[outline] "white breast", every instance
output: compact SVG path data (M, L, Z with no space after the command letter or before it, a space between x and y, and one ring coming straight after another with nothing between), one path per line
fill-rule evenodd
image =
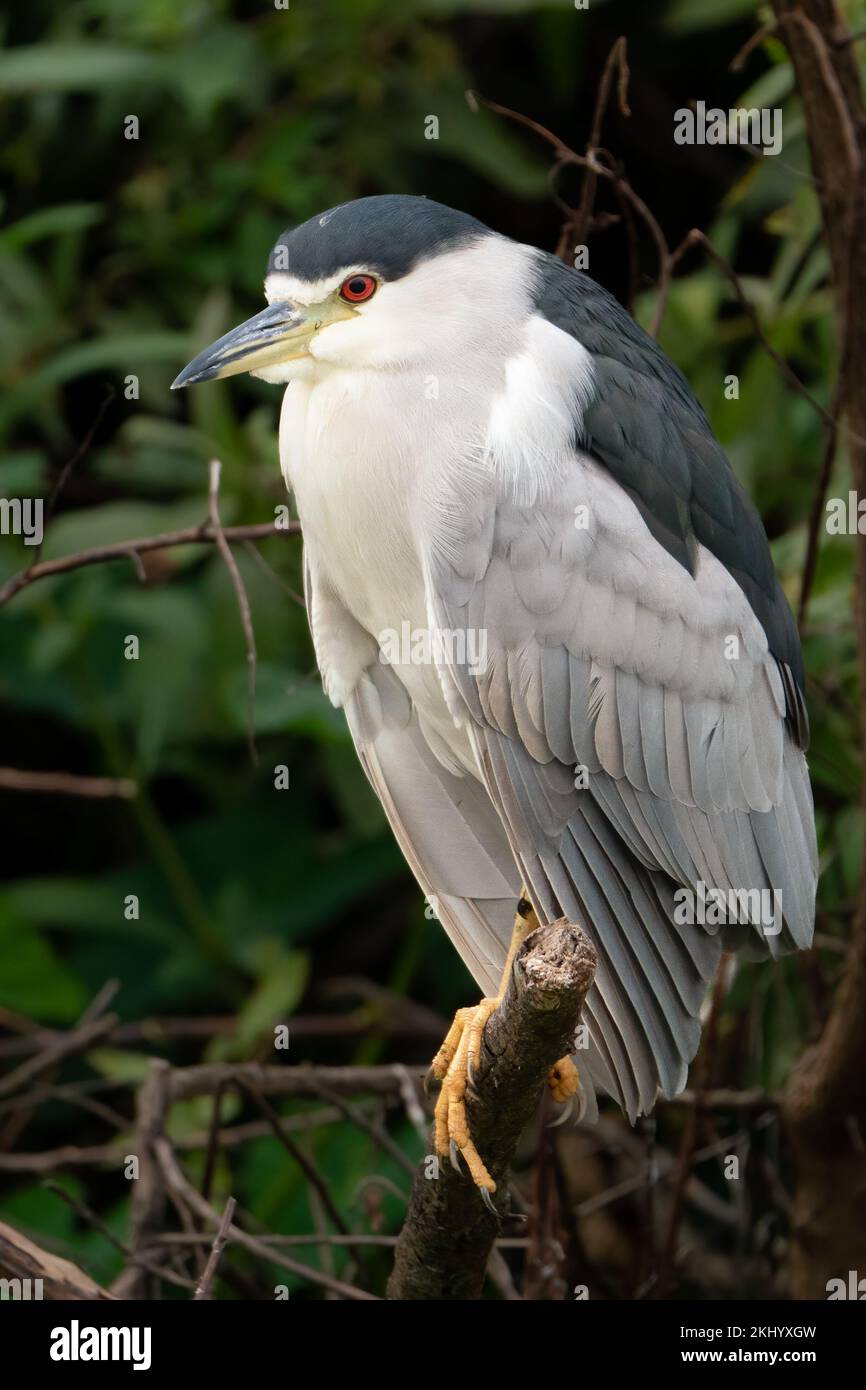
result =
M280 423L280 462L287 484L294 492L307 550L316 568L358 624L389 654L396 640L405 649L406 637L429 631L425 589L415 538L430 472L446 466L445 455L453 451L455 439L476 428L466 421L460 429L456 404L450 415L450 430L442 427L441 400L427 399L424 379L418 376L322 367L311 380L291 382L285 394ZM425 722L441 736L461 766L475 768L466 732L456 729L446 705L435 662L418 658L392 662ZM340 666L340 635L335 633L328 653L317 649L320 665Z
M580 346L541 319L532 316L511 340L492 344L489 358L477 361L470 388L465 371L442 369L432 376L413 368L396 371L317 361L286 389L280 423L280 462L287 484L294 492L307 548L315 567L354 619L381 646L431 631L420 554L435 531L444 547L490 491L492 469L509 475L528 508L559 484L579 398L588 387L586 355ZM455 732L434 661L413 659L393 663L424 720L445 740L462 765L475 767L465 733ZM320 666L340 669L339 633L326 653L317 648ZM459 498L463 516L454 515L455 498Z

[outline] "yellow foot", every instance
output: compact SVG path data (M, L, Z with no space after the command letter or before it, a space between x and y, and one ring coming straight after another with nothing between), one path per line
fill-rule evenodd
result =
M496 1185L483 1162L470 1135L466 1113L465 1096L479 1055L483 1031L487 1021L500 1003L500 998L485 998L477 1006L458 1010L447 1035L431 1066L431 1072L441 1083L441 1090L435 1106L435 1141L437 1152L443 1156L450 1155L452 1164L457 1168L456 1153L460 1152L486 1206L495 1211L490 1194L496 1191Z
M552 1067L548 1075L548 1086L553 1100L558 1103L565 1103L580 1090L579 1073L570 1057L564 1057Z

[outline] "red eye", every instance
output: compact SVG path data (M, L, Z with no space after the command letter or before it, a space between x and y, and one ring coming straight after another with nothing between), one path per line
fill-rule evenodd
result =
M370 298L377 288L377 281L373 276L365 274L352 275L344 281L340 289L340 296L346 301L353 303L360 302Z

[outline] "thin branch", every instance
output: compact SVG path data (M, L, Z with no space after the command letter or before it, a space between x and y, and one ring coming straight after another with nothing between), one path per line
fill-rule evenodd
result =
M139 1088L136 1100L136 1132L134 1142L134 1152L138 1160L138 1175L132 1186L129 1245L131 1260L114 1282L114 1291L125 1298L142 1297L143 1284L142 1269L138 1257L161 1226L165 1209L165 1190L154 1152L155 1139L163 1132L169 1105L169 1066L164 1060L157 1059L152 1062L149 1073Z
M314 1163L293 1139L284 1125L282 1119L258 1089L248 1083L240 1083L241 1093L252 1099L264 1116L271 1131L292 1159L300 1168L312 1188L317 1192L323 1208L338 1232L351 1238L349 1229L334 1202L327 1184ZM354 1255L359 1264L363 1263L358 1251L354 1250ZM356 1123L362 1124L366 1117L359 1113ZM342 1110L343 1101L336 1101L335 1108Z
M286 1269L311 1282L351 1300L379 1301L376 1296L292 1259L271 1248L232 1223L228 1229L227 1238L258 1258ZM165 1186L178 1197L202 1220L217 1228L221 1226L221 1217L185 1177L166 1138L162 1135L155 1140L154 1151Z
M256 545L250 540L244 540L243 545L245 550L261 570L300 607L306 611L306 606L303 596L298 594L282 577L261 553Z
M838 440L841 415L847 390L844 360L840 360L832 406L831 418L826 424L825 442L821 466L815 488L807 526L807 546L803 566L797 612L798 628L802 634L806 624L809 602L817 569L821 532L825 519L826 499L831 479Z
M381 1017L371 1009L363 1007L344 1013L328 1013L292 1016L291 1028L293 1039L322 1038L327 1039L382 1036L418 1040L440 1041L447 1025L437 1020L436 1013L390 997L382 990L382 1006L393 1012L395 1017ZM215 1037L233 1037L237 1030L237 1018L233 1015L218 1016L150 1018L116 1025L105 1040L113 1047L146 1045L156 1047L187 1039L209 1040ZM57 1030L45 1029L34 1024L35 1033L0 1040L0 1059L29 1056L63 1033Z
M191 1280L174 1272L155 1262L149 1260L142 1255L133 1255L129 1248L118 1238L107 1223L83 1201L67 1191L59 1184L51 1180L44 1180L42 1186L56 1194L78 1215L82 1222L96 1230L116 1249L129 1258L133 1259L149 1272L179 1287L188 1289L194 1287Z
M313 1074L311 1083L317 1094L340 1110L349 1122L366 1132L383 1151L387 1152L392 1159L406 1171L413 1175L416 1171L415 1166L399 1146L394 1142L381 1125L372 1120L355 1106L345 1101L321 1079L321 1072Z
M118 1023L115 1015L109 1014L102 1017L89 1020L60 1036L37 1055L28 1059L12 1072L0 1080L0 1097L10 1096L43 1072L69 1056L86 1050L95 1042L109 1032Z
M219 491L221 464L219 460L213 459L209 466L209 515L216 545L229 573L235 592L247 648L248 677L247 724L247 737L251 760L255 766L259 762L255 740L255 710L257 658L255 636L249 601L244 583L221 523L219 512Z
M229 1195L217 1233L214 1237L207 1263L194 1295L194 1301L203 1301L210 1298L210 1293L219 1260L228 1240L229 1232L236 1205L236 1199Z
M110 383L90 427L75 452L61 469L48 500L43 521L43 538L45 529L52 518L59 498L73 470L88 451L105 414L116 395L116 388ZM32 559L31 568L39 562L43 544L41 539Z
M600 144L604 118L612 91L615 70L618 76L617 96L620 113L627 118L631 114L627 99L629 72L627 57L627 39L621 35L610 49L599 84L589 138L586 147L587 156L594 154ZM575 242L582 244L591 227L597 187L597 173L588 167L584 173L579 206L571 226Z
M263 1065L254 1063L208 1063L170 1070L168 1085L172 1101L210 1094L222 1079L232 1084L245 1081L254 1085L264 1094L320 1098L322 1085L344 1097L364 1093L400 1097L404 1083L404 1068L393 1065L328 1067ZM420 1080L420 1068L409 1068Z
M689 249L696 245L701 245L707 254L722 271L733 288L737 301L749 318L757 338L793 390L805 399L827 425L834 428L836 421L834 416L812 395L787 362L769 342L754 307L744 292L737 274L702 230L693 227L671 255L672 266L676 264Z
M131 553L141 554L188 544L214 544L217 536L208 522L199 525L153 536L111 543L85 551L41 562L17 573L0 586L0 607L6 603L18 593L38 580L71 572L91 565L129 558ZM258 541L274 537L295 535L300 533L299 523L291 522L282 528L271 522L222 528L222 534L228 543L250 540Z
M729 67L731 71L739 72L744 67L746 60L754 50L767 39L776 34L778 27L775 22L771 21L766 23L756 31L751 36L743 45L731 61Z
M709 1016L701 1049L693 1069L696 1095L695 1105L687 1112L673 1184L673 1197L667 1234L663 1249L654 1293L657 1298L667 1297L669 1281L675 1270L677 1239L698 1136L702 1093L710 1080L718 1033L718 1024L722 1003L729 983L731 958L723 953L715 982Z
M614 184L648 228L656 247L659 264L659 297L650 329L651 336L657 337L666 303L672 269L670 252L667 241L658 221L648 206L619 170L610 168L599 162L598 156L602 151L591 151L582 156L569 147L545 126L522 114L473 92L466 94L473 104L480 104L493 112L524 126L545 139L556 151L557 161L552 172L555 176L561 168L576 165Z
M222 1103L226 1088L222 1084L215 1089L212 1104L200 1189L204 1198L209 1201L221 1146L221 1134L220 1123L222 1112ZM190 1224L193 1229L198 1228L194 1218L190 1217Z
M109 798L132 799L138 794L138 786L133 780L83 776L68 773L36 771L0 767L0 789L71 796L89 799L104 799Z

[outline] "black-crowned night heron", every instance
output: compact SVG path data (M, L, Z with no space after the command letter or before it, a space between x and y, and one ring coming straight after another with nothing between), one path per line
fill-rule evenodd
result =
M460 1014L433 1066L444 1082L437 1107L437 1147L456 1143L483 1193L494 1186L467 1132L465 1078L516 947L532 926L564 917L586 929L598 952L598 971L584 1010L589 1044L579 1056L584 1106L593 1111L597 1086L616 1098L631 1119L682 1088L699 1041L701 1004L723 947L772 956L811 941L817 868L812 801L804 752L808 738L801 650L759 517L745 496L683 375L605 290L548 254L497 235L471 217L418 197L382 196L342 204L283 235L272 253L264 289L269 307L201 353L177 378L175 387L246 371L286 384L280 424L280 465L296 499L304 537L307 608L323 684L333 703L344 708L358 753L412 871L487 999ZM553 1084L560 1099L577 1083L566 1059Z

